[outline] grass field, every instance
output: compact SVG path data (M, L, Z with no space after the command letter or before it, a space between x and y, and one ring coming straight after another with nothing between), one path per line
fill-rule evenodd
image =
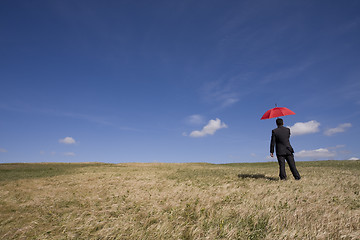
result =
M0 239L360 239L360 161L321 161L317 162L297 162L297 167L303 178L299 181L294 181L287 166L288 181L278 181L278 168L277 163L230 164L218 165L203 163L170 164L160 163L143 164L139 163L115 164L90 163L76 164L55 163L33 164L0 164Z

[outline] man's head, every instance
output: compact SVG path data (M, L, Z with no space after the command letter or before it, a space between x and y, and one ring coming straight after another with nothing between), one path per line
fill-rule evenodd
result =
M276 121L277 126L283 126L283 119L279 118L277 118Z

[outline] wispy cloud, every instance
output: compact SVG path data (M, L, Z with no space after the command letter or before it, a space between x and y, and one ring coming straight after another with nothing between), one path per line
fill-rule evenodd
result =
M271 72L264 76L264 77L261 82L261 84L268 84L272 83L276 81L280 81L286 79L293 78L293 77L298 75L307 70L310 66L314 64L314 62L309 60L302 63L286 68L281 69L273 72Z
M188 124L195 125L203 124L205 121L204 117L203 116L198 114L193 114L195 115L188 116L186 119L186 121Z
M347 160L360 160L360 159L356 157L352 157Z
M320 131L319 129L320 123L314 120L310 120L312 121L304 122L300 122L296 123L292 126L289 127L292 135L301 135L315 133Z
M40 151L40 155L49 155L53 156L56 155L56 152L54 151L49 152L42 150Z
M36 108L29 106L25 105L19 106L10 106L6 104L0 104L0 109L16 112L25 113L34 113L47 115L59 117L64 117L74 119L82 120L102 125L110 126L115 128L119 130L130 131L139 131L138 129L130 128L131 127L120 126L111 122L107 121L106 118L92 115L62 111L50 109Z
M336 93L339 97L347 99L354 102L356 104L360 104L360 81L359 83L360 72L358 71L351 76L350 79L344 82L343 83L341 88L336 89Z
M76 142L74 138L70 137L66 137L63 139L59 139L59 143L68 144L75 144Z
M225 99L223 101L221 106L223 107L227 107L232 105L239 101L239 98L230 96L229 97L225 97Z
M7 152L7 150L3 148L0 148L0 152L5 153Z
M346 130L347 129L351 127L353 125L350 123L345 123L341 124L334 128L327 129L324 133L326 136L331 136L337 133L345 132Z
M330 149L322 148L318 148L320 149L310 150L303 150L299 152L295 153L295 156L299 158L310 158L315 159L324 158L328 158L336 156L336 152L330 151L328 150Z
M205 97L208 101L218 103L222 108L227 107L239 101L239 97L237 92L235 90L232 81L218 80L219 81L208 82L204 88Z
M333 147L327 147L327 149L331 150L340 149L338 148L343 148L346 146L342 144L343 145L337 145Z
M225 74L221 76L216 80L212 81L208 81L203 85L202 92L203 98L208 102L213 103L218 105L218 108L224 108L229 107L235 104L240 101L240 99L258 90L254 86L254 73L250 72L245 73L235 74Z
M65 151L64 156L74 156L77 155L73 152L66 152Z
M226 128L229 127L218 118L214 119L216 120L210 120L206 126L205 125L201 131L199 131L197 130L190 133L190 137L203 137L208 135L212 135L218 130L222 128Z

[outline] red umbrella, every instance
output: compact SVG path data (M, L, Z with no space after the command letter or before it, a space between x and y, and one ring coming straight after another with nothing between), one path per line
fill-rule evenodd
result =
M283 116L290 115L294 115L295 113L289 109L284 107L276 107L269 110L262 116L261 120L273 118Z

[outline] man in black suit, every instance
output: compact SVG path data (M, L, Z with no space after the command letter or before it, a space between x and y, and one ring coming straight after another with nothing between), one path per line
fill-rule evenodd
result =
M285 160L286 160L295 179L299 181L301 177L296 168L293 154L294 152L289 140L290 136L290 129L283 126L283 120L280 118L276 119L277 128L272 130L272 134L270 146L270 156L273 157L274 150L274 146L276 146L276 153L279 165L280 171L279 176L281 180L285 180L287 176L285 170Z

